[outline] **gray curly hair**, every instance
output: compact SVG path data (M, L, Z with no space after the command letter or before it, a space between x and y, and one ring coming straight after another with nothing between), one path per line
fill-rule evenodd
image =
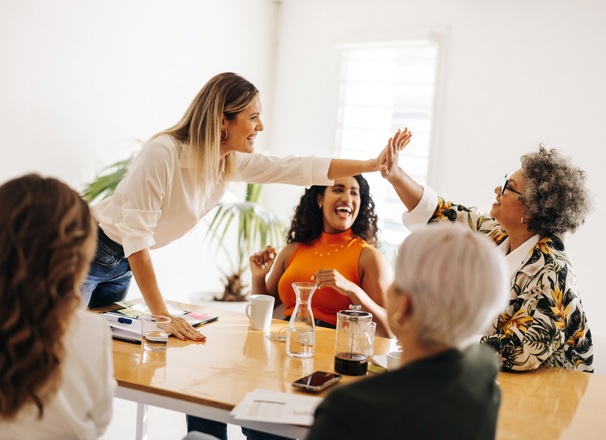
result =
M569 158L562 155L555 149L547 149L541 144L538 152L529 153L521 156L522 170L527 180L526 187L523 193L522 200L526 207L525 215L528 219L528 229L535 232L541 236L548 234L561 234L567 232L573 232L584 223L586 215L592 210L592 201L590 193L585 184L586 178L585 172L572 164Z

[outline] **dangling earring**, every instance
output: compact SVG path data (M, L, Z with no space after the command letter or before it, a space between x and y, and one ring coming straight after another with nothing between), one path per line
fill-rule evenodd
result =
M225 130L225 134L223 137L223 130L221 130L221 139L225 140L225 138L226 140L228 135L227 130Z
M318 204L319 209L321 210L323 205L322 204Z

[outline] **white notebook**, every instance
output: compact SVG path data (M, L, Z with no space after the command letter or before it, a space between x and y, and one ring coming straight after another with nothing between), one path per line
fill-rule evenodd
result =
M112 333L112 338L133 343L141 343L141 322L139 319L127 317L116 313L107 312L102 315L107 321Z

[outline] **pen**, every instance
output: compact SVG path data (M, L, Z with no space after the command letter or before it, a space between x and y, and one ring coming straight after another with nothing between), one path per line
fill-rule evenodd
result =
M111 322L115 322L125 324L132 324L132 319L130 318L108 314L104 314L107 320Z

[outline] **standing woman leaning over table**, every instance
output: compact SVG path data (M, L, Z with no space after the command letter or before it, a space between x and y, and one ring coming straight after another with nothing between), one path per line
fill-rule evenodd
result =
M209 80L193 101L183 117L176 125L154 136L142 149L112 196L93 206L93 212L99 224L98 250L83 290L84 302L91 308L105 306L124 299L133 274L151 313L170 316L158 285L149 250L159 248L179 238L192 229L221 199L229 182L238 181L253 183L282 183L300 185L322 184L330 185L334 179L366 172L378 171L385 166L386 148L375 158L366 161L309 157L289 157L281 158L254 154L254 144L257 133L264 129L261 119L261 104L258 90L248 81L235 73L221 73ZM203 340L204 336L181 318L172 317L170 333L182 339Z
M593 350L591 334L578 292L575 274L565 251L563 234L573 232L582 224L592 205L590 194L585 184L585 173L554 149L547 150L541 145L538 151L521 156L521 168L503 179L501 185L494 188L496 198L489 214L446 201L428 187L423 188L398 166L398 152L393 148L387 149L393 166L381 174L394 186L398 195L408 210L402 217L405 224L411 231L428 222L456 221L489 236L506 256L511 276L509 304L480 341L493 347L499 355L503 368L511 370L532 370L542 365L593 372Z

